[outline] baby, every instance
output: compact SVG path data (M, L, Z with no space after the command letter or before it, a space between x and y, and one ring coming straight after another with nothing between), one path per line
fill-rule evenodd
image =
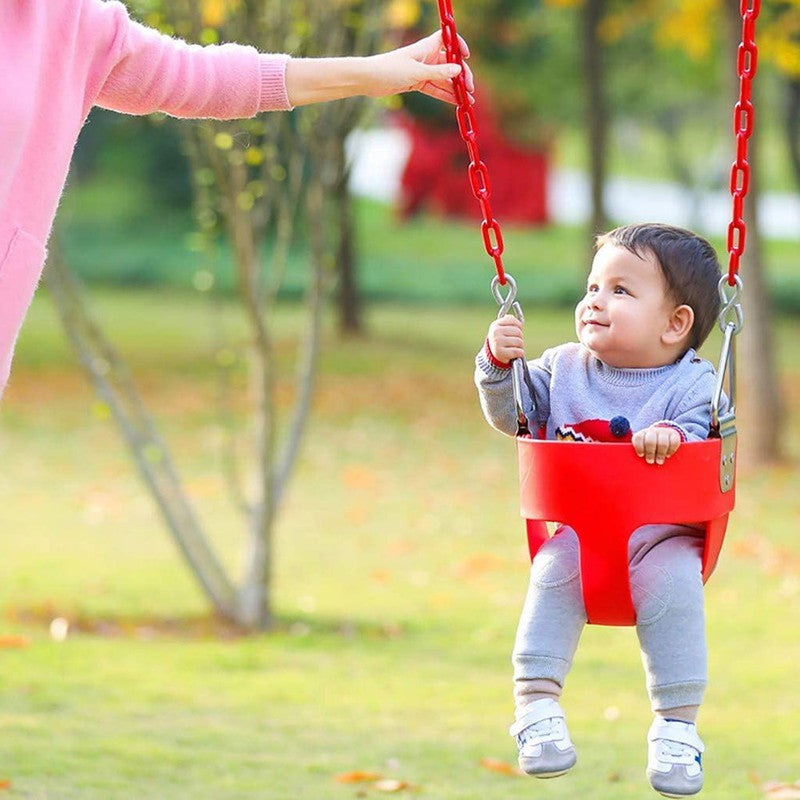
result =
M651 464L662 465L684 441L706 439L710 423L710 404L716 380L712 365L695 354L718 318L720 266L710 243L688 231L659 223L621 227L599 237L585 295L575 309L577 341L550 349L529 364L535 395L535 424L548 438L575 441L631 441L636 453ZM654 720L648 734L647 776L655 789L668 797L695 795L703 785L701 757L704 747L694 725L706 684L706 647L701 567L704 537L701 528L690 525L646 525L634 532L629 543L630 580L640 644ZM522 770L538 777L555 777L568 771L577 760L559 700L586 617L580 585L578 542L575 532L563 524L536 554L513 652L516 720L510 731L516 738ZM523 325L510 314L491 323L485 345L477 357L475 378L485 419L498 430L514 436L517 419L511 390L511 360L524 357Z

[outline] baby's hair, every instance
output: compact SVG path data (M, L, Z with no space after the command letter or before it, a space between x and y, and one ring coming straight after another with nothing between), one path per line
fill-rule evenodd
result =
M654 254L661 268L669 294L677 305L688 305L694 310L694 321L689 337L688 347L698 349L708 336L719 314L720 306L718 286L721 276L721 268L715 251L708 241L688 230L659 223L646 223L619 227L597 237L596 242L597 249L608 243L625 248L640 257L648 251Z

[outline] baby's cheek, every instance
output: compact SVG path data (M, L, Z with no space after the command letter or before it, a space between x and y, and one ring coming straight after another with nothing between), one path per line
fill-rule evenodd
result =
M574 319L576 332L579 332L581 326L580 321L586 308L586 304L583 300L577 304L575 311Z

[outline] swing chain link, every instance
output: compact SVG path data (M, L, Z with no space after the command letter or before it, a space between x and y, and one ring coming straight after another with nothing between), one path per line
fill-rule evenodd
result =
M499 283L505 286L507 279L502 258L504 246L500 225L493 215L490 201L491 189L488 170L485 163L481 159L477 140L478 133L475 115L471 104L464 77L465 69L459 43L451 0L438 0L438 6L442 32L442 38L448 62L459 65L463 70L453 79L456 102L456 117L460 134L466 145L469 158L468 176L472 192L479 204L482 217L481 230L485 250L494 263Z
M733 201L733 211L727 237L727 251L729 256L727 282L730 287L736 286L740 260L745 248L746 226L743 216L745 198L749 190L750 176L750 166L748 160L748 145L754 123L754 109L752 101L752 81L757 69L757 48L755 40L755 23L760 11L761 0L741 0L740 5L742 20L742 36L737 55L737 68L739 80L739 96L734 108L734 133L736 137L736 159L731 168L730 189Z

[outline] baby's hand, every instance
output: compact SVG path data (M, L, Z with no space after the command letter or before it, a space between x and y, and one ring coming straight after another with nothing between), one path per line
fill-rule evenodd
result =
M647 463L651 464L655 463L660 465L664 463L666 459L675 453L680 445L682 440L680 432L675 428L665 425L654 425L634 433L632 440L637 455L644 457Z
M524 357L524 342L522 322L515 316L508 314L503 317L492 322L489 328L487 338L492 355L500 362L509 363L513 358Z

